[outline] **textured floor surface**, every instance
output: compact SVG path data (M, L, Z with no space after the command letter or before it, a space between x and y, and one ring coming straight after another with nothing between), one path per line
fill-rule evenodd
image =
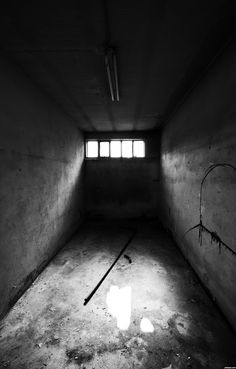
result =
M88 304L84 307L83 302L114 260L132 232L120 223L90 223L86 224L74 238L54 259L17 303L0 325L0 368L25 369L97 368L166 368L170 369L199 368L221 369L227 366L236 366L236 338L216 308L203 289L195 275L164 230L157 223L127 223L126 227L137 228L137 234L112 271Z

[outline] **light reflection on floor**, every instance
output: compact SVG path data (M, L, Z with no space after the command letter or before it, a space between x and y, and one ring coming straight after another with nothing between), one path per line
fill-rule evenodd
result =
M130 286L127 286L120 288L117 286L112 285L108 293L107 292L106 302L108 307L108 311L113 317L117 319L117 327L122 330L126 330L129 328L131 319L131 304L132 298L131 294L132 290ZM154 332L154 326L148 318L144 317L140 321L140 330L146 333L150 333Z
M108 311L111 315L117 319L117 327L122 330L126 330L129 328L131 315L131 287L128 286L120 288L120 290L118 286L113 286L113 284L110 288L110 290L107 295L106 302L108 307Z
M154 327L150 320L147 318L142 318L140 325L140 327L141 331L146 333L150 333L154 332Z

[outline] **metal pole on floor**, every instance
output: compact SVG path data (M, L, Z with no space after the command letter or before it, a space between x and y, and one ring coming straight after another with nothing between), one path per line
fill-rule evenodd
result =
M101 279L96 286L88 296L84 300L84 304L82 305L87 305L87 304L96 292L105 279L108 275L123 253L128 246L132 241L136 234L136 230L133 230L132 234L131 235L127 241L124 246L121 250L119 254L113 263Z

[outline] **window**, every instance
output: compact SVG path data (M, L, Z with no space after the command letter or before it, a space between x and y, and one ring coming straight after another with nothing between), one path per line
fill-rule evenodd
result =
M134 145L133 148L133 156L136 157L144 157L145 155L144 141L134 141L133 144Z
M143 140L129 139L123 140L86 140L86 158L122 158L126 159L135 158L145 158L145 143Z
M111 155L109 155L113 158L120 158L121 156L121 141L118 141L114 140L110 142Z
M110 146L109 142L105 141L101 141L103 142L100 142L100 157L109 157L110 153Z
M88 141L87 144L87 149L86 156L89 158L97 158L98 156L98 141Z
M132 151L133 151L132 147L133 145L133 141L129 140L126 140L122 141L122 157L125 158L132 158L133 155Z

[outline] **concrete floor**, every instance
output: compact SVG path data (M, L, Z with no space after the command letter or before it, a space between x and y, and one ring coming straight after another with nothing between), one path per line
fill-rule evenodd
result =
M101 368L180 368L208 368L221 369L225 366L236 366L236 338L223 318L203 289L195 275L164 230L154 222L130 222L126 227L137 227L137 235L124 254L132 260L122 257L87 306L83 306L84 300L111 264L130 235L130 231L124 228L122 223L95 223L91 222L86 224L74 238L54 259L32 285L1 323L0 330L0 368L22 369ZM120 311L124 314L125 321L115 317ZM146 320L147 326L143 327Z

